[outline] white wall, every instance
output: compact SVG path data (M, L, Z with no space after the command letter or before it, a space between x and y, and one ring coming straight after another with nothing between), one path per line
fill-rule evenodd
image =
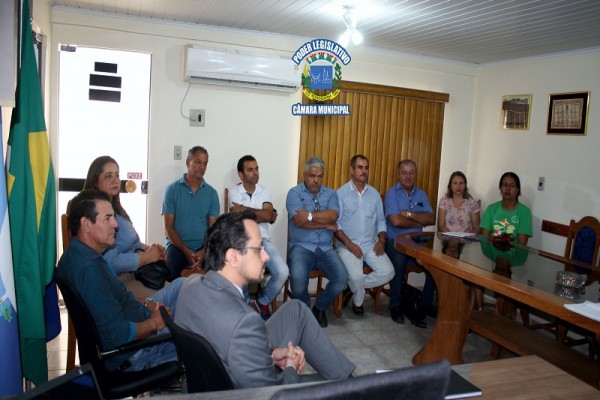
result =
M577 220L586 215L600 216L600 111L597 98L600 94L600 49L582 53L540 58L532 60L481 66L477 84L473 133L469 158L469 184L482 199L484 206L500 199L498 183L501 174L506 171L514 171L520 176L522 188L521 201L533 210L534 238L529 242L533 247L542 248L562 254L564 250L564 240L540 231L541 219L548 219L567 224L572 218ZM549 93L591 91L586 136L546 135ZM529 131L499 130L501 97L506 94L533 94ZM545 191L537 191L538 177L545 177Z
M55 7L53 11L52 48L57 49L59 43L63 43L148 52L152 54L150 143L149 158L148 241L163 242L163 231L160 213L164 186L181 176L185 169L184 162L172 160L173 145L182 145L185 150L194 145L206 146L210 155L206 181L215 187L222 199L223 188L237 182L235 168L238 158L249 153L257 157L261 170L261 182L270 186L275 206L279 211L279 220L274 226L274 241L281 251L285 250L286 228L285 197L289 188L296 184L299 142L300 119L291 115L291 105L300 101L300 92L293 94L192 84L182 109L197 108L206 109L206 128L188 127L188 121L180 116L180 106L188 86L182 79L183 69L182 65L183 49L186 44L198 44L215 47L244 49L288 57L309 38L295 38L202 28L180 24L161 23L77 12ZM477 68L472 65L429 58L369 50L349 51L354 60L344 69L342 79L450 93L450 101L446 107L441 171L450 171L458 169L467 170L474 93ZM57 57L52 59L52 110L51 133L56 141ZM441 181L447 180L447 174L442 173Z

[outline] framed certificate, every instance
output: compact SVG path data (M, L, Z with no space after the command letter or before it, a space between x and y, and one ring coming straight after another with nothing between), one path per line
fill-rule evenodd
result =
M547 134L574 135L586 135L587 118L590 92L582 92L551 94L549 96L549 104L547 126Z

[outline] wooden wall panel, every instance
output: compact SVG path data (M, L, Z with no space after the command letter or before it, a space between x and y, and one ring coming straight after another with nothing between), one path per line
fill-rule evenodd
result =
M400 160L409 158L415 161L418 167L417 186L426 192L434 209L437 210L437 196L443 127L444 107L449 98L448 94L385 86L343 81L341 93L332 102L336 104L350 104L352 115L345 117L332 116L328 117L302 116L298 176L298 182L303 180L304 164L307 158L316 155L322 157L326 165L324 185L336 189L349 180L349 161L352 156L361 153L370 159L370 178L369 183L381 193L385 193L396 181L396 166ZM305 104L311 102L304 97Z

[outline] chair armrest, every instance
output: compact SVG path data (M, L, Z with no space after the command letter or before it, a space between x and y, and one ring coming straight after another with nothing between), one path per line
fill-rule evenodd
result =
M114 349L107 351L98 351L100 359L104 359L141 349L143 348L150 347L163 342L172 340L172 335L169 333L165 333L163 334L151 335L141 339L126 343Z

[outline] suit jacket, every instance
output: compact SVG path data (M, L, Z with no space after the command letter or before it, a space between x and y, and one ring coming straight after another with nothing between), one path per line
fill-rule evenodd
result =
M220 357L236 388L260 387L299 382L299 377L294 368L289 367L282 371L274 365L271 356L271 345L265 323L257 312L245 303L239 290L230 282L215 271L209 270L205 276L195 274L187 279L179 294L175 322L181 326L205 337L213 346Z

